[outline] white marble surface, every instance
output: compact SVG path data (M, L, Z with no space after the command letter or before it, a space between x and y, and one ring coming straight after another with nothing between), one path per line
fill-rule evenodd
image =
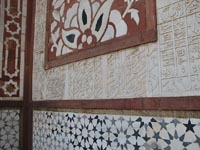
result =
M41 78L37 78L33 83L33 90L38 91L33 93L33 100L58 99L86 99L109 98L124 98L145 97L180 96L200 95L200 22L200 2L197 0L157 0L158 34L158 42L147 44L140 46L101 56L96 57L62 66L55 69L44 70L44 61L42 58L44 57L45 41L46 8L46 0L37 0L36 17L35 42L34 55L34 72L33 77L40 74ZM52 81L52 76L57 77L49 74L58 74L62 76L57 83L66 82L63 89L63 84L56 86L48 83ZM61 92L57 95L52 95L54 89ZM50 91L46 90L47 86Z

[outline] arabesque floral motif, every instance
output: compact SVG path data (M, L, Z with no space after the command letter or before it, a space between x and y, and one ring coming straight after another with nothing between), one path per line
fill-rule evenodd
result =
M127 35L128 31L128 26L126 20L125 22L125 18L129 13L131 18L136 24L138 26L140 22L139 10L133 8L134 4L138 3L138 0L124 0L127 6L123 11L113 7L115 0L108 0L110 1L102 0L77 0L79 1L68 0L67 3L63 0L55 0L52 2L53 10L52 14L54 19L51 24L51 37L52 41L51 52L54 52L56 49L56 56L59 56L77 50L85 49L89 47L95 46L97 43L101 43L116 38Z

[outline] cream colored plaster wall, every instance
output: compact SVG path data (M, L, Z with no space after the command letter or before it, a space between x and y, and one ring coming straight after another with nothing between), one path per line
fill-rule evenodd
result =
M44 64L45 34L47 0L36 0L37 5L36 9L35 32L33 82L33 100L40 100L65 99L87 99L110 98L125 98L161 96L179 96L200 95L200 4L199 0L157 0L158 36L158 42L144 45L97 57L77 62L44 71Z

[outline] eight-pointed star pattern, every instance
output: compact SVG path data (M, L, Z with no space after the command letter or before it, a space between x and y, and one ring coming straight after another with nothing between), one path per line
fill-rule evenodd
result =
M19 121L20 115L19 110L0 110L0 150L17 150L19 147Z
M146 117L128 116L106 115L84 114L61 112L56 112L34 111L33 150L42 149L60 149L89 150L109 150L113 149L118 150L132 150L153 149L164 150L177 149L186 150L200 149L200 133L199 135L200 127L200 119L189 119L167 118Z

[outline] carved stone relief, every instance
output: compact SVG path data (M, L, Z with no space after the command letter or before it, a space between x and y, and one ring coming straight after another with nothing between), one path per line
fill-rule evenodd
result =
M126 1L122 0L112 0L108 1L102 0L81 0L77 1L71 0L67 1L59 0L49 0L47 3L47 17L45 59L45 65L47 69L61 65L82 60L88 58L101 55L144 43L156 41L157 38L156 33L155 1L153 0L131 0ZM145 39L141 37L146 36Z
M1 6L0 13L1 17L0 18L0 82L0 97L4 97L5 98L7 97L18 98L23 96L23 73L24 73L23 69L24 58L25 40L25 36L26 14L26 0L18 0L14 1L8 0L1 0L0 5Z
M92 58L67 65L58 68L62 73L65 72L65 82L63 95L60 93L58 97L62 97L64 99L90 99L113 98L131 98L138 97L161 96L178 96L199 95L200 89L200 18L199 0L179 0L162 2L158 0L157 1L158 33L158 42L136 47L113 53ZM41 75L47 77L43 67L45 63L38 60L44 57L44 42L41 46L35 49L35 57L39 57L34 62L36 66L34 70L35 74L39 71ZM37 0L38 6L38 11L42 11L44 15L42 20L39 12L35 17L40 19L43 25L35 27L38 34L38 37L45 34L45 30L43 26L45 23L45 14L43 7L47 6L45 0L41 1ZM48 85L50 81L49 79L41 80L39 84ZM35 44L40 42L40 38L35 38ZM39 100L38 95L33 93L35 98ZM46 98L46 92L42 92L44 95L42 99ZM55 75L50 75L51 77L60 78ZM59 82L60 83L64 80L61 78ZM52 71L50 74L57 74Z

